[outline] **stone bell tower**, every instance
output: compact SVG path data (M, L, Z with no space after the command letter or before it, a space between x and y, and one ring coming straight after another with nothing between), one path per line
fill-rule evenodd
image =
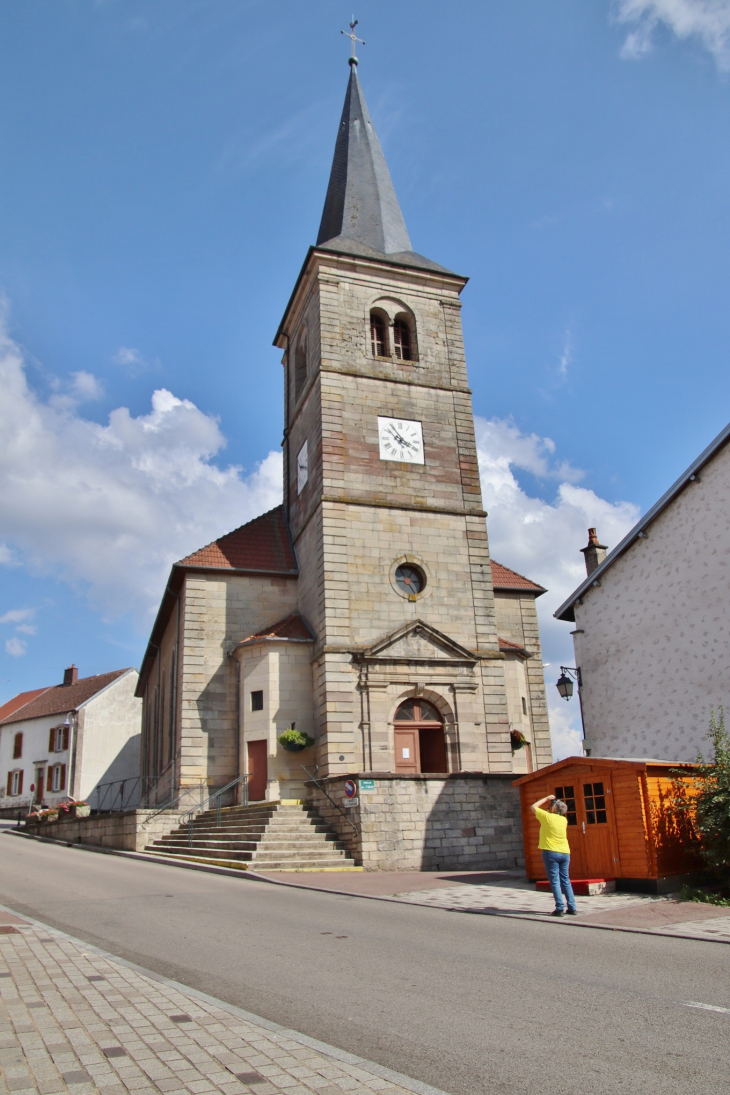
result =
M353 59L317 244L310 248L275 339L285 366L284 504L299 565L298 608L315 635L313 658L314 720L320 773L326 776L349 772L512 771L512 760L503 655L498 641L485 513L480 488L472 410L463 345L459 296L467 280L414 252L379 141L374 130L358 79L357 60Z

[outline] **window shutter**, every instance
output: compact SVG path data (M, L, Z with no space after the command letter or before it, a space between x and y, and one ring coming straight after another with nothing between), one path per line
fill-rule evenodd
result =
M69 728L66 726L64 726L63 731L63 738L62 740L63 750L68 750L69 744Z
M53 786L53 770L52 766L49 766L47 772L47 778L46 791L51 793Z
M18 785L18 795L21 795L23 792L23 776L24 774L22 770L19 772Z
M12 793L12 774L9 770L7 778L7 794L10 796Z
M55 747L55 728L51 728L49 732L49 747L48 745L49 752L53 752Z

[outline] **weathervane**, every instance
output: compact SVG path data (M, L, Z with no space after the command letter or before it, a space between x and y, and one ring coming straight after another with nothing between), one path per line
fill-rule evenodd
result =
M356 55L356 42L359 42L364 45L365 41L359 38L355 33L355 28L360 21L355 19L353 14L353 21L349 23L350 31L349 35L345 30L340 33L351 40L351 55L349 61L351 65L358 65L358 59Z

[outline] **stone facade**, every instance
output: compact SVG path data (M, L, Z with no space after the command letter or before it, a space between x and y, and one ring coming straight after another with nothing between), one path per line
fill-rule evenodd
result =
M169 833L179 822L180 814L176 811L167 811L156 813L146 810L131 810L89 816L85 818L60 820L56 822L39 824L25 823L24 830L32 835L64 841L70 844L78 844L141 852L156 839Z
M356 782L358 791L357 806L346 808L345 777L330 777L308 785L308 799L335 831L358 863L368 869L395 870L485 870L514 869L524 865L519 793L508 776L468 774L462 773L439 779L424 775L396 777L385 773L362 773L350 777ZM363 778L375 784L373 790L363 790Z

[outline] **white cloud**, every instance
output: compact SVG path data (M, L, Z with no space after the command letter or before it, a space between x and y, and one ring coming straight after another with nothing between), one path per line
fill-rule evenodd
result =
M135 348L121 346L117 351L113 357L113 361L117 364L122 365L136 365L143 364L143 358L139 351Z
M37 629L34 625L26 624L21 624L16 627L16 632L28 635L33 636L37 633Z
M568 370L573 361L573 341L570 329L565 332L563 347L559 362L558 370L561 380L567 380Z
M13 637L5 642L5 647L6 653L13 657L21 657L26 654L27 645L23 640Z
M0 452L0 518L7 541L22 557L24 565L36 572L53 574L88 590L95 604L111 615L133 609L147 619L157 606L170 563L277 504L281 498L281 453L272 451L249 476L236 466L218 467L214 460L226 444L216 419L164 389L153 392L151 412L134 418L126 408L115 409L104 426L83 418L69 402L42 401L27 385L22 352L0 324L0 433L4 439Z
M7 544L0 542L0 565L11 567L18 566L19 562L17 558Z
M730 70L730 0L615 0L614 6L617 20L621 23L634 26L627 36L622 49L622 56L631 59L641 58L653 48L654 32L662 25L680 39L696 38L712 55L720 70Z
M24 609L17 609L9 610L0 617L0 624L6 624L11 623L20 624L32 619L36 612L36 608L26 608Z
M73 381L72 390L76 396L81 401L95 400L100 398L103 394L103 389L97 378L91 373L82 370L72 373Z
M586 573L580 549L587 543L587 527L596 527L602 542L613 548L641 516L638 507L628 502L611 503L576 482L584 473L555 458L555 444L548 438L522 434L512 420L475 418L475 426L484 503L487 510L490 550L494 559L546 587L548 592L537 599L547 689L551 704L560 664L575 665L569 624L555 620L552 614L584 578ZM556 750L571 747L580 724L577 697L555 710L561 713L554 732ZM551 501L527 493L520 485L514 469L522 469L545 481L560 480Z

